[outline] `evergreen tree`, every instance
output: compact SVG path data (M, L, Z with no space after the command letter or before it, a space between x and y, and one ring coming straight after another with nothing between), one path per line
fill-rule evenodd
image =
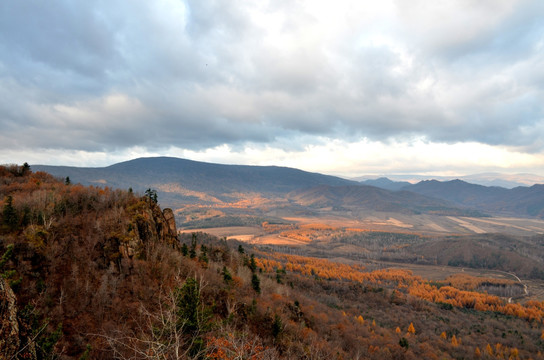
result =
M250 258L250 261L248 266L253 273L256 271L257 267L254 256L254 254L252 254Z
M188 278L183 286L178 291L177 310L178 322L178 326L181 331L191 337L191 346L189 349L189 354L194 357L201 353L204 348L204 341L202 337L203 333L209 330L209 322L211 315L210 310L205 307L202 303L199 282L194 278Z
M283 324L281 318L278 314L275 314L274 319L272 325L272 334L275 340L277 340L277 339L283 330Z
M200 291L198 283L195 278L188 278L183 286L178 290L179 292L177 307L178 323L179 328L183 330L183 332L190 334L196 333L199 329L201 325L201 320L199 316L201 306Z
M145 192L145 196L147 197L149 202L152 203L156 204L158 201L157 191L150 188L148 188Z
M24 176L29 173L30 173L30 166L26 161L23 165L22 170L22 175Z
M2 221L5 226L10 230L14 230L17 227L18 223L18 216L16 211L12 204L13 199L12 196L7 196L5 205L4 206L2 214Z
M196 258L196 247L197 245L196 234L193 233L192 236L191 246L189 252L189 257L192 259Z
M228 285L232 280L232 276L229 271L226 267L225 265L222 270L223 279Z
M278 284L282 284L283 282L282 275L285 275L286 273L285 269L276 269L276 280Z
M260 280L258 276L254 273L253 273L251 281L252 287L259 295L261 291L260 286Z
M208 262L207 252L207 248L203 243L200 248L200 253L199 260L207 264Z

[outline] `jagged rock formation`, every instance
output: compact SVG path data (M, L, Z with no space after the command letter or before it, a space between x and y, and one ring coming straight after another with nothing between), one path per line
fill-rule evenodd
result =
M154 203L148 208L142 209L133 216L130 226L132 230L129 237L123 243L119 244L120 253L127 258L138 257L140 256L145 243L150 242L160 242L169 244L174 248L179 248L179 242L177 238L177 232L174 215L172 210L167 208L162 211L160 207Z
M121 257L129 259L143 257L143 251L147 243L165 243L179 250L179 242L177 236L177 232L173 210L167 208L163 210L155 203L141 202L140 205L146 205L136 207L129 223L127 224L128 232L124 234L118 233L114 233L103 241L97 244L97 247L101 249L106 260L105 266L117 260Z
M171 239L171 237L177 238L177 231L174 213L173 213L172 209L168 208L164 208L163 213L164 217L168 226L168 235Z
M13 292L5 280L0 276L0 359L3 358L10 359L16 354L19 348L19 330L17 318L16 298Z
M31 341L27 342L21 342L21 335L19 329L19 322L17 312L16 299L15 295L6 280L0 276L0 360L7 359L14 359L20 351L27 359L36 359L35 344Z

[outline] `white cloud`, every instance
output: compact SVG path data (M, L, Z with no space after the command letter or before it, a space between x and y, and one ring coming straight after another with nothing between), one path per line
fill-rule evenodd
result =
M485 168L539 172L544 151L544 100L543 3L537 0L495 1L314 1L173 1L93 2L78 6L59 0L44 5L15 2L0 3L0 162L41 158L39 154L58 154L41 159L69 159L78 153L82 164L102 164L131 155L164 155L168 151L188 157L232 163L268 163L343 174L384 173L390 171L457 171L465 173ZM483 153L481 162L464 153Z

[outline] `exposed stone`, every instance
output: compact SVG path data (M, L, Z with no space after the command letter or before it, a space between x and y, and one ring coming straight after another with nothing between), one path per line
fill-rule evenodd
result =
M24 335L20 331L16 298L15 294L5 279L0 276L0 360L9 359L22 358L34 360L37 359L35 343ZM23 323L23 333L26 328Z
M0 359L12 359L18 351L20 344L19 333L19 329L17 317L16 297L6 280L0 276Z
M160 242L168 244L175 248L179 248L179 242L177 238L177 232L174 214L172 210L166 207L163 212L157 204L149 204L149 207L147 207L133 217L133 230L128 238L124 240L119 248L119 250L123 257L130 258L141 256L141 252L144 248L144 244L150 242Z
M168 208L163 209L163 214L167 223L169 227L170 233L170 235L175 236L177 235L177 231L174 213L173 213L172 209Z

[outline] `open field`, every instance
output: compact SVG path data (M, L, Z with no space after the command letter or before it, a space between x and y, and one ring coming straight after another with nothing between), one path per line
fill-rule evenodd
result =
M236 226L232 227L226 227L208 228L196 229L184 230L180 230L179 233L188 233L203 232L211 234L220 238L225 238L230 239L234 238L246 242L252 242L253 239L257 237L257 238L265 234L261 227L241 226Z
M468 234L501 233L511 235L529 236L539 234L544 234L544 220L525 218L504 218L484 217L486 218L443 216L423 214L419 215L410 215L394 213L378 212L367 213L361 212L343 217L339 214L334 216L328 214L323 216L307 217L290 217L284 219L298 223L321 223L336 227L347 227L378 231L405 231L429 235L450 234Z
M347 214L332 211L320 214L294 214L284 213L280 222L270 224L266 221L254 226L227 226L179 230L183 233L204 232L223 238L235 239L259 246L277 246L279 251L289 251L300 255L344 259L348 261L363 261L378 267L389 267L410 270L415 274L431 281L440 281L451 275L462 273L472 276L516 280L518 275L522 284L527 285L529 294L511 301L525 301L529 299L544 300L544 281L529 278L544 278L531 272L540 269L544 272L542 247L537 236L544 233L544 220L535 219L494 217L479 218L454 216L414 215L380 212ZM502 271L486 269L512 269L517 275Z
M320 224L337 229L348 229L364 231L377 231L411 233L427 236L462 235L493 233L500 233L509 235L526 236L544 234L544 221L537 219L511 218L481 218L423 215L410 215L387 213L374 213L370 214L358 214L358 216L343 217L338 215L332 214L321 216L292 216L282 218L296 227L303 227L309 224ZM184 230L180 232L196 232L201 231L210 233L219 237L236 238L240 240L258 244L286 244L299 245L305 242L284 235L280 231L274 232L259 226L222 226L218 227Z

